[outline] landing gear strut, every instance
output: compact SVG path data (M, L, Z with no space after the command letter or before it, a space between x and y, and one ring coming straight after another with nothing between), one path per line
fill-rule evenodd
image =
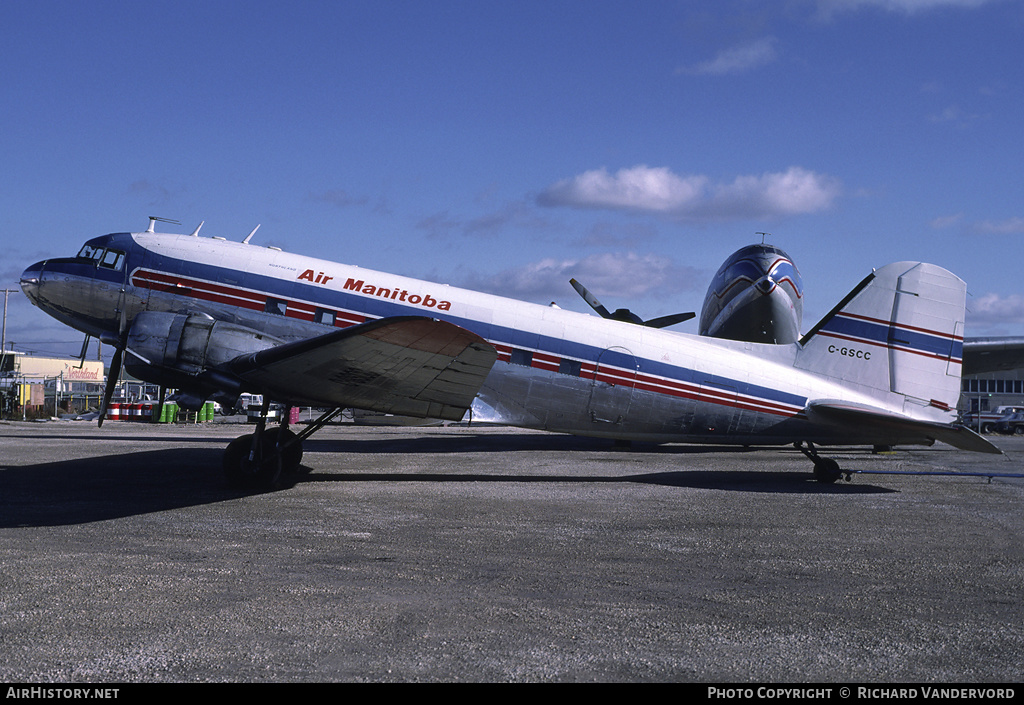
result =
M223 455L223 469L229 486L247 489L271 489L284 477L299 475L308 469L302 467L301 462L303 455L302 442L341 412L341 408L333 409L325 413L298 433L288 430L286 421L277 427L267 429L266 424L270 401L265 399L254 433L241 436L229 443Z
M849 483L852 473L841 470L837 461L833 459L821 457L810 442L796 442L793 446L799 450L814 463L814 468L813 473L816 480L826 484L832 484L842 477Z

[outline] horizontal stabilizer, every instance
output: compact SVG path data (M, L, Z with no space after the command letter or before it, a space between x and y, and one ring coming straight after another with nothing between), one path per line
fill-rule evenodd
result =
M920 420L865 405L833 400L816 400L808 403L805 410L808 419L814 422L843 426L848 429L860 429L866 437L877 438L877 444L894 445L905 443L920 443L926 441L940 441L964 450L996 454L1003 453L1000 449L972 430L963 426Z
M255 390L278 401L317 406L349 407L402 415L461 420L497 358L496 350L481 337L456 325L425 317L393 317L378 320L238 357L230 363L230 371L244 380Z

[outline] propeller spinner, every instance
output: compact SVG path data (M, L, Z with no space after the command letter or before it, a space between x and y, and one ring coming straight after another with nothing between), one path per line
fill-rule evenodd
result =
M695 317L695 312L680 313L659 317L645 321L629 310L624 308L617 309L613 312L609 312L591 292L574 278L569 281L574 288L581 296L601 317L655 328L664 328L690 319Z

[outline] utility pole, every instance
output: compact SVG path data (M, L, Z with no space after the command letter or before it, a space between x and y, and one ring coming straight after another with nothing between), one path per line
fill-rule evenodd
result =
M4 305L2 326L2 330L0 330L0 362L4 361L6 353L6 325L9 293L16 290L10 289L4 289Z
M6 326L8 303L9 293L15 290L9 289L4 289L4 306L3 315L2 332L0 332L0 353L4 352L6 345Z

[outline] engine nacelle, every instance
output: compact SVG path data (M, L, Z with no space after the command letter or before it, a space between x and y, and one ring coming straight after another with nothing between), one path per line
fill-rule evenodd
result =
M215 319L203 313L182 314L149 311L138 314L134 319L127 338L126 370L141 379L171 387L186 388L205 398L217 392L236 395L241 391L238 382L217 371L217 367L243 354L252 353L282 344L282 340L247 327Z

